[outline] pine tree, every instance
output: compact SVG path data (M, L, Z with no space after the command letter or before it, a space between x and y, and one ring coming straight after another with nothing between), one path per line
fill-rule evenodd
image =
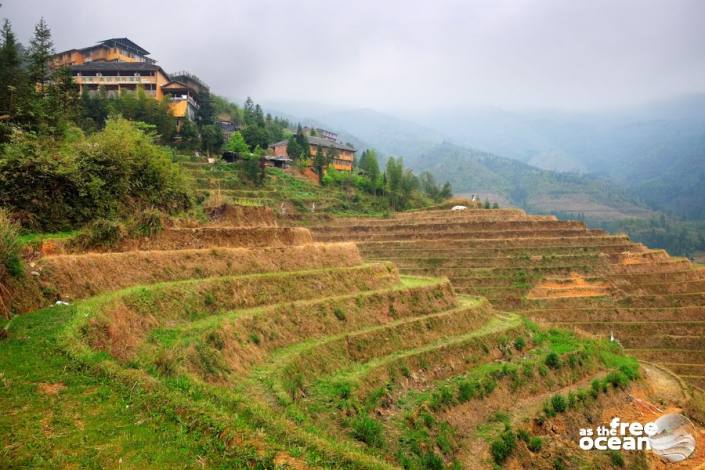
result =
M0 39L0 115L6 114L12 118L15 113L15 109L17 105L17 94L22 82L21 58L18 49L18 45L9 20L5 19L2 29Z
M322 180L327 166L327 158L326 154L321 146L317 146L313 164L314 170L319 178L319 184Z
M43 18L41 18L39 23L35 27L34 35L30 42L28 54L29 63L28 65L29 79L38 86L39 90L43 93L45 83L48 77L49 65L49 61L54 52L51 31Z

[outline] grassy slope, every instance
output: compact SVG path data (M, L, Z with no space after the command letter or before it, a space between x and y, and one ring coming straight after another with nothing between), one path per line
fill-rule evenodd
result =
M74 307L53 307L14 318L8 338L0 343L0 467L58 468L67 466L115 468L120 465L125 468L201 467L203 463L211 467L229 467L234 461L218 440L189 432L174 419L150 411L144 396L76 367L59 349L57 335L73 315ZM42 391L46 384L61 384L65 386L56 394L48 394Z

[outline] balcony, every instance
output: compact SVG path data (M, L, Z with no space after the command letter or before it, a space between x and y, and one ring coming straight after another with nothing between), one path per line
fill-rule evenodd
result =
M154 76L86 76L78 75L74 77L75 82L79 84L96 84L100 85L115 84L152 84L156 81Z

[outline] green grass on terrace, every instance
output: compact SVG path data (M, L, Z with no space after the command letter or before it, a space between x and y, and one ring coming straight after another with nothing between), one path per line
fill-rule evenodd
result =
M15 318L9 330L9 337L0 343L0 468L124 468L129 469L162 468L237 468L245 463L217 439L189 431L175 416L156 412L146 406L147 398L138 388L131 390L79 367L63 354L57 342L57 335L75 312L75 307L51 307Z

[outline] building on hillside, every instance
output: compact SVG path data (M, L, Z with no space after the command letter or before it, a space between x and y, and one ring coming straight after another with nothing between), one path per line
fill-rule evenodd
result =
M351 145L345 144L326 138L315 136L308 136L311 156L315 157L319 148L324 152L328 152L332 148L335 152L335 157L328 166L340 171L352 171L354 157L356 150ZM287 151L288 141L285 140L272 144L269 149L272 154L277 157L289 157Z
M161 67L153 63L139 62L115 62L94 61L68 66L75 81L79 86L80 92L86 91L90 94L96 93L102 88L110 98L125 92L135 92L140 88L147 94L159 100L164 97L163 87L170 82L169 77Z
M188 119L194 121L201 104L201 99L207 98L210 93L209 87L196 76L187 72L183 71L170 75L171 81L162 87L163 92L170 100L170 105L172 113L179 122L184 119Z
M171 112L176 117L179 126L184 119L195 120L200 104L201 98L209 93L209 87L197 77L187 72L168 74L150 56L148 51L127 38L113 38L85 48L68 50L54 55L51 61L53 67L68 67L81 92L95 93L102 88L110 98L125 92L135 92L141 89L147 94L159 100L165 97L169 99Z
M141 62L154 64L156 61L148 57L149 52L132 41L127 38L113 38L98 42L96 45L86 47L81 49L71 49L54 55L51 62L54 67L69 66L83 64L89 62Z
M304 127L303 130L304 134L308 136L315 136L319 137L336 142L338 139L338 135L337 133L320 128L316 128Z

